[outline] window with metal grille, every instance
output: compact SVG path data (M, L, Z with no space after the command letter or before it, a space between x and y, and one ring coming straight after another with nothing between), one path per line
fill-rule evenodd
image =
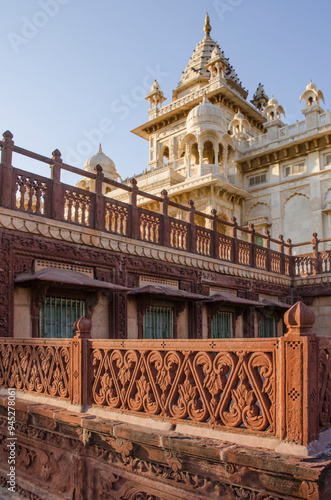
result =
M275 337L276 335L276 324L275 317L271 316L266 316L261 320L260 324L259 333L260 338Z
M211 330L211 334L212 338L233 338L233 316L232 312L222 311L217 313L216 313L212 319Z
M325 166L330 166L331 164L331 154L329 154L325 156Z
M40 336L44 338L64 338L73 337L74 333L73 325L78 318L85 315L85 300L48 296L42 304L40 312Z
M146 309L144 314L143 321L143 338L148 339L173 339L173 324L174 326L173 316L174 316L172 307L162 306L151 306Z

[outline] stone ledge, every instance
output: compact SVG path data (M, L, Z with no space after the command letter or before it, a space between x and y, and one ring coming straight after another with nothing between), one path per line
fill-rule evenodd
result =
M166 419L153 418L147 415L139 415L125 411L94 406L84 407L73 405L68 401L41 395L29 394L17 390L16 411L26 412L54 420L59 423L80 426L88 431L109 432L109 428L114 429L114 437L123 438L128 425L130 429L136 428L137 434L146 436L151 432L159 436L156 446L165 445L167 438L162 436L180 436L188 441L205 439L219 444L224 443L228 446L237 446L254 449L260 448L268 452L273 452L305 459L323 456L331 447L331 429L325 431L320 434L320 440L310 443L307 447L279 440L276 436L256 434L244 430L240 431L210 427L203 424L192 423L185 421L173 421ZM0 405L6 406L6 389L0 388Z
M225 498L236 498L237 487L247 494L262 494L273 500L283 498L330 499L331 465L331 453L326 453L317 459L291 457L258 447L254 448L254 452L248 447L206 437L188 436L172 430L158 430L72 411L47 404L34 403L17 399L17 445L35 450L44 457L49 453L66 457L66 461L91 460L84 474L90 475L94 462L94 450L99 449L101 454L96 465L100 474L106 477L115 473L123 476L125 482L130 482L135 476L139 484L144 484L149 494L155 488L162 499L221 498L223 489L228 489L234 494ZM0 420L4 432L7 410L3 396L0 402ZM100 461L104 453L106 457L110 452L117 457L116 466L110 461ZM56 498L49 488L46 493L39 493L39 499ZM22 472L18 477L18 482L22 481L22 487L29 485L27 478ZM135 471L133 476L131 471L135 463L141 463L143 468ZM219 496L208 493L210 487L218 487ZM182 483L182 477L190 478L187 484ZM30 475L30 486L35 480L34 476ZM3 476L5 463L3 460L1 467ZM76 474L76 468L70 471L71 476ZM38 483L36 491L44 486ZM28 470L30 464L23 464ZM50 484L47 476L45 483ZM194 478L198 481L194 487ZM156 477L151 481L154 473ZM151 468L146 464L151 463Z
M108 250L136 256L144 257L184 266L193 267L204 270L237 277L262 281L285 286L290 286L292 281L290 277L248 267L233 263L169 248L112 234L78 226L68 223L45 218L0 207L0 228L32 234L38 236L70 243L95 247L104 250Z

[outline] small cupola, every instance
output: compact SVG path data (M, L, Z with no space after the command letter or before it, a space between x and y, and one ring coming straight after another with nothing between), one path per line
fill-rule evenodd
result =
M267 105L263 111L262 114L266 117L268 122L272 122L277 120L281 120L280 119L282 113L285 117L285 112L282 106L278 104L278 100L274 98L274 96L272 96L272 98L268 101Z
M316 85L317 84L312 83L311 79L310 82L306 87L306 88L305 92L300 96L300 102L304 100L306 107L317 106L315 105L319 106L319 101L322 100L324 104L325 102L323 93L321 90L317 90Z
M162 104L166 99L157 80L155 80L151 87L150 91L145 99L150 103L150 110L154 111L154 112L158 111Z

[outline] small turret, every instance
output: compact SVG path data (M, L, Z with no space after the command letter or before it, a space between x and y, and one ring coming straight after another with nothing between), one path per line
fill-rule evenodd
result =
M145 99L150 103L150 109L153 113L153 114L157 113L160 108L162 104L166 99L164 95L158 82L155 80L151 87L150 91Z
M309 129L316 128L319 123L319 115L324 112L318 101L322 100L324 104L325 103L323 94L321 90L317 90L316 85L310 79L310 83L306 86L306 90L300 97L300 103L303 99L306 105L302 111L306 118L306 128Z
M306 88L305 92L300 96L300 103L303 99L305 101L306 107L314 106L315 105L319 106L319 100L322 100L324 104L325 103L324 96L321 90L317 90L316 85L317 84L312 83L311 79L310 82L306 87Z
M271 122L276 120L280 120L280 117L282 113L285 117L285 112L282 106L278 104L278 100L273 97L275 96L272 96L272 97L269 101L262 114L267 118L268 122Z
M264 87L260 82L255 93L252 100L250 101L261 113L268 103L269 99L265 92Z
M233 136L240 140L241 139L247 139L247 136L246 131L249 126L249 122L245 119L244 115L239 111L239 108L237 113L233 118L229 125L229 129L231 132L232 136Z

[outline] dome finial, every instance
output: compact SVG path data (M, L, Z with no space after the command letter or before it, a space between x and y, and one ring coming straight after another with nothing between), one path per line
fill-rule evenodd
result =
M208 14L207 12L205 19L205 23L204 30L207 37L209 37L211 30L212 29L210 23L210 19Z
M98 153L103 153L101 145L101 143L99 143L99 146Z

